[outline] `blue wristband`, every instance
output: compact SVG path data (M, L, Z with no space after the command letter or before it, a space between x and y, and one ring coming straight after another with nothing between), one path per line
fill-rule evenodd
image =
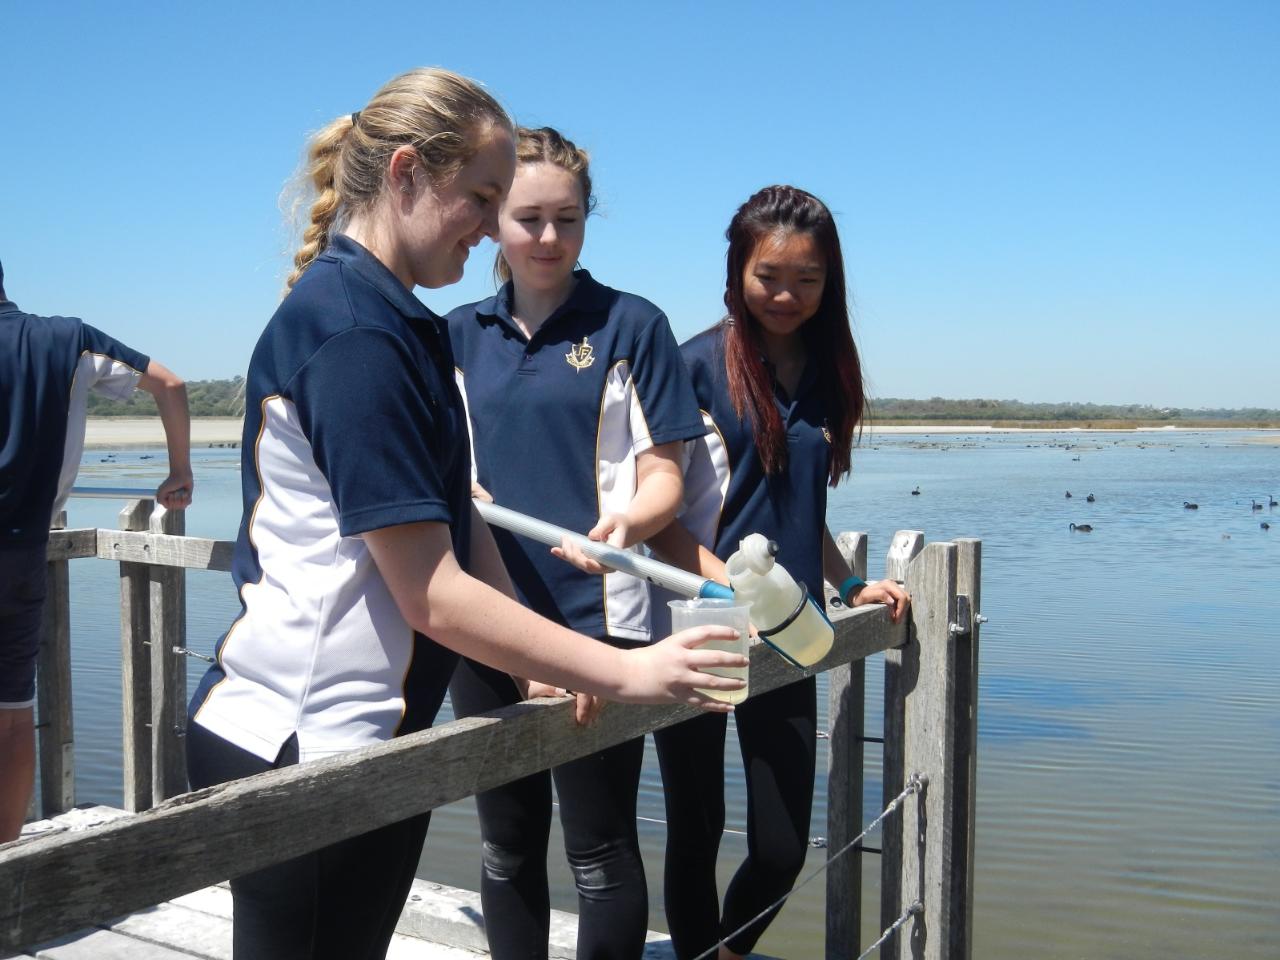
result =
M849 596L851 591L860 589L867 586L867 582L858 576L854 575L846 579L839 587L838 592L841 602L847 606L852 607L852 603Z

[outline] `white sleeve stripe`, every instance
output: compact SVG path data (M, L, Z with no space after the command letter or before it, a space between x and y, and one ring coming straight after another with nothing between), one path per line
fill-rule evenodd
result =
M650 449L655 445L652 440L652 435L634 377L628 376L626 383L630 401L630 416L632 440L631 448L634 453L638 454Z
M470 415L468 398L465 383L465 375L462 368L455 366L455 381L463 403L465 422L470 452L470 477L473 484L478 483L478 478L472 421Z
M678 517L698 542L709 549L713 548L721 523L731 478L731 468L726 442L709 413L705 409L702 413L707 430L703 437L686 443L683 457L685 480L684 500Z

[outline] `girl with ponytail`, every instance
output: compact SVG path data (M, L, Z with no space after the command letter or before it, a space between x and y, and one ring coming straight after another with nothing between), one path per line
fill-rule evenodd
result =
M852 440L866 408L860 361L850 328L842 255L834 219L821 200L792 186L771 186L756 193L739 208L727 231L726 319L682 345L707 430L684 450L685 496L678 519L647 542L666 559L726 584L724 563L747 534L759 532L781 545L777 559L822 604L824 579L837 586L847 604L886 603L896 623L905 615L909 597L891 580L868 585L852 575L826 527L826 491L850 473ZM748 955L777 911L763 912L792 888L805 859L814 782L816 747L816 685L811 677L739 703L735 717L748 791L748 857L737 870L720 908L716 879L717 852L724 825L724 716L698 717L654 733L665 789L668 826L664 900L676 956L685 960L717 948L720 960Z
M443 70L422 68L392 79L359 112L335 119L311 141L308 170L316 196L286 296L267 325L250 360L241 473L244 511L232 565L243 610L217 645L216 658L191 700L187 744L189 780L195 789L354 749L431 726L460 651L505 670L623 701L704 703L694 688L718 685L699 669L742 659L693 648L715 633L692 630L643 651L617 651L539 617L517 603L493 540L471 505L467 427L446 328L412 293L415 286L442 287L459 280L471 247L497 230L497 214L514 172L513 128L502 108L476 83ZM235 960L383 958L417 866L429 818L425 813L232 880Z

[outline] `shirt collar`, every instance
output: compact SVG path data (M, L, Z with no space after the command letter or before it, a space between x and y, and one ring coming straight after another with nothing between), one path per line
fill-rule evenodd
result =
M818 376L817 364L810 355L805 362L794 395L786 398L791 403L810 392L817 384ZM785 396L783 389L777 379L776 368L772 362L765 354L761 353L760 358L772 381L775 395L781 398Z
M339 234L331 239L329 245L322 256L330 257L351 268L376 289L399 311L407 317L439 323L439 318L414 296L382 262L360 243L345 235Z
M609 288L596 281L586 269L580 269L573 272L577 281L567 300L558 307L539 329L543 329L563 316L579 312L584 313L607 309L609 305ZM513 302L514 290L512 281L508 280L495 295L476 305L477 314L496 318L511 327L515 326L511 310Z

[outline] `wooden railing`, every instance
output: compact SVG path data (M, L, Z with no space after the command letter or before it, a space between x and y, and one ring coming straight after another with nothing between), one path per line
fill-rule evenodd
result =
M232 543L182 536L181 517L137 500L121 511L121 529L56 530L51 536L46 631L39 662L41 812L50 817L74 805L67 563L76 558L100 558L120 563L125 803L136 815L78 832L40 836L0 847L0 950L20 948L169 899L437 807L686 719L697 711L686 706L612 708L591 728L576 727L568 701L536 701L448 724L356 751L185 794L183 721L185 708L185 568L229 570ZM886 575L905 582L914 599L909 623L894 625L881 605L833 612L836 640L828 656L804 675L830 670L827 851L842 850L870 818L863 808L865 658L885 654L883 782L886 803L916 774L928 781L883 827L880 914L885 927L915 900L924 906L882 949L882 957L968 958L972 951L973 840L980 541L924 544L922 533L907 531L896 534L886 558ZM827 877L826 957L850 958L860 953L862 851L856 847L830 864ZM798 671L758 643L751 650L752 696L798 680ZM842 533L838 542L856 572L866 576L867 536Z

